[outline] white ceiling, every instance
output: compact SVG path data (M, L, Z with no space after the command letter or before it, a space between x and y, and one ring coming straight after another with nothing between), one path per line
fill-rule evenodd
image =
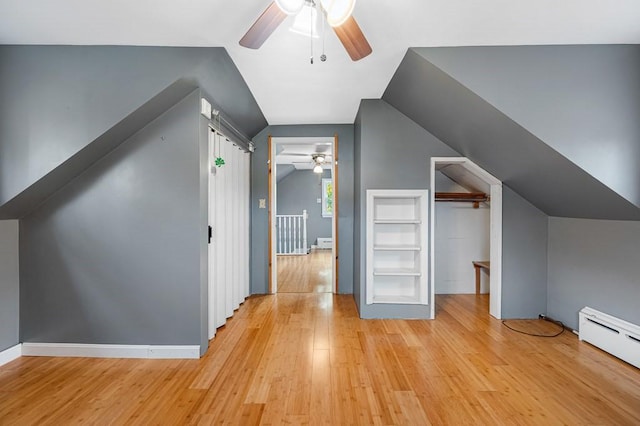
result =
M309 39L288 31L289 21L282 24L258 52L240 47L238 41L254 21L269 4L271 0L191 0L187 1L151 0L0 0L0 44L88 44L176 46L221 46L226 48L241 72L270 124L353 123L361 98L380 98L408 47L482 45L640 43L640 0L628 0L358 0L354 15L373 48L373 54L355 64L351 61L333 33L328 32L326 38L327 63L319 62L320 44L316 44L315 65L309 65Z

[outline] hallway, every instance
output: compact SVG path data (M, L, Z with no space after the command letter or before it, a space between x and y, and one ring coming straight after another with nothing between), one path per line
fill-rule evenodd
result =
M278 274L278 293L331 293L332 289L331 250L316 249L312 249L308 255L280 255L277 260Z

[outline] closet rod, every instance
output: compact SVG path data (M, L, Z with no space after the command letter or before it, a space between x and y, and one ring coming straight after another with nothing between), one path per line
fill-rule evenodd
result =
M489 198L487 194L479 192L468 193L446 192L435 192L435 201L442 202L472 202L474 208L479 208L479 203L489 201Z

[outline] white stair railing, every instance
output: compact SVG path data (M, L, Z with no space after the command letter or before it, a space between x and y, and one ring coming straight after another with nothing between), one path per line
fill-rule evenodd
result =
M307 238L307 211L305 209L301 215L276 215L277 249L277 255L305 255L308 253Z

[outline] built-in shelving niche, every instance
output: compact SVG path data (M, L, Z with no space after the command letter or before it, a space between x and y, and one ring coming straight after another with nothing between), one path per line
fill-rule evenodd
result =
M367 190L367 266L366 299L367 304L381 303L394 304L428 304L428 276L427 272L428 216L428 190Z

